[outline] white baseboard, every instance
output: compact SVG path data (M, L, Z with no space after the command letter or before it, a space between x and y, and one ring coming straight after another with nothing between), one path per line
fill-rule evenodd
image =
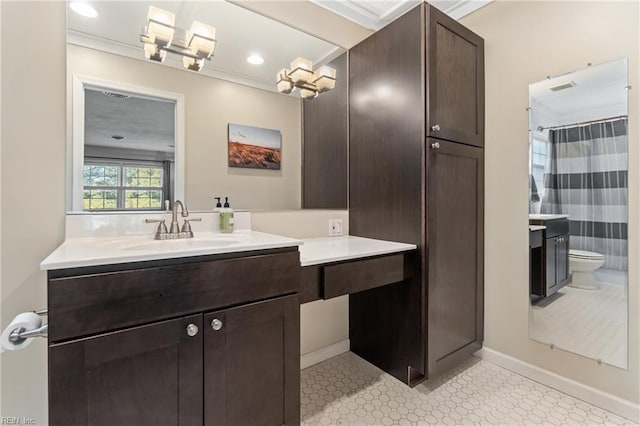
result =
M350 339L347 339L315 351L307 353L302 355L300 364L302 369L306 368L313 365L329 359L346 352L350 350Z
M475 355L485 360L523 376L606 410L626 418L635 422L640 422L640 405L575 381L494 350L487 348L481 348Z

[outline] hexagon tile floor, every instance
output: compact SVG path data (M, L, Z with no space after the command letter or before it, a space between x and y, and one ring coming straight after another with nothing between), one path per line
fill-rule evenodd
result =
M620 417L478 358L473 358L435 382L410 388L352 353L349 352L305 369L301 373L301 407L302 425L352 425L356 426L401 425L586 425L596 424L631 425L636 424Z

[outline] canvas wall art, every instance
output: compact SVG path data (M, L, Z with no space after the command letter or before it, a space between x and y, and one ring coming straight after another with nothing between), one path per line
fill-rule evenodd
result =
M249 126L229 123L228 128L228 167L253 168L279 170L281 167L281 132L277 130Z

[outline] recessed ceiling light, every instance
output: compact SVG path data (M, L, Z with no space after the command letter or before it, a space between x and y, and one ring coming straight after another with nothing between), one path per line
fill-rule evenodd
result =
M70 7L73 11L82 16L87 17L94 18L98 16L97 10L90 5L86 3L82 2L70 2Z
M254 65L260 65L264 63L264 59L260 56L258 55L252 55L247 58L247 62Z

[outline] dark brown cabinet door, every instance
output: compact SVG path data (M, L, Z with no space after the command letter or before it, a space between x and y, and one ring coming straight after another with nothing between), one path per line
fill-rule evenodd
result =
M555 279L556 285L563 286L568 282L569 278L569 267L568 263L569 255L569 235L565 234L557 238L556 246L555 271Z
M554 293L558 289L554 288L558 285L557 278L557 270L556 272L558 255L558 237L545 239L545 252L546 266L545 279L546 279L544 291L540 296L547 297Z
M428 373L430 377L444 371L480 348L483 335L483 150L475 147L427 138L427 183L428 187L427 208L428 292L427 297L428 323Z
M427 49L426 62L428 83L427 88L427 136L483 147L484 143L484 43L483 39L459 23L430 5L427 9Z
M424 210L424 120L425 114L424 83L424 5L421 4L352 48L349 54L350 85L349 150L349 234L358 236L416 244L422 253L424 236L423 230ZM413 278L401 284L386 286L350 295L349 321L351 349L360 356L404 382L413 384L422 379L425 371L424 287L420 259L413 263Z
M299 392L300 356L299 306L297 294L229 309L205 314L204 349L204 424L208 426L233 425L298 425L300 420Z
M570 276L569 267L569 234L564 234L545 239L545 284L541 292L534 294L544 297L550 296L569 283Z
M320 95L315 99L303 100L303 137L302 208L347 208L347 194L348 184L347 180L348 125L348 54L344 53L327 65L336 69L336 83L335 88Z
M130 425L166 425L177 426L202 425L202 351L203 347L202 328L202 314L133 328L71 342L51 345L49 349L49 420L51 425L97 426Z

